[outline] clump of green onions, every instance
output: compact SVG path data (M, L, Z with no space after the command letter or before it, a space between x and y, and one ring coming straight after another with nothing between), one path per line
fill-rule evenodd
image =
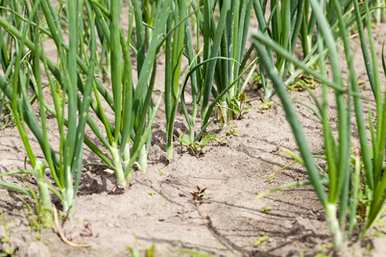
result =
M167 137L166 148L167 156L170 161L173 157L174 127L178 108L180 101L180 78L182 74L181 69L182 64L181 64L184 51L186 30L186 20L188 17L188 8L185 0L176 0L173 6L173 11L169 18L167 26L167 31L170 32L166 38L165 51L165 90L164 95L166 122L166 133Z
M250 26L252 1L229 1L193 1L191 6L194 14L193 18L187 21L186 27L185 54L189 64L188 73L181 90L181 106L188 132L183 138L186 144L192 144L201 139L207 128L214 113L217 108L220 119L225 123L229 120L240 116L243 100L243 95L247 81L251 79L254 61L247 65L251 52L247 50L247 42ZM200 117L200 128L196 131L198 117ZM246 73L245 80L242 84L241 79ZM191 100L187 97L189 90ZM191 84L187 86L188 80Z
M95 116L89 117L88 124L99 144L87 137L86 144L103 162L114 171L117 179L117 187L125 188L132 174L133 167L136 163L142 170L146 170L148 149L151 138L151 130L158 104L154 105L152 99L155 80L157 54L165 40L167 23L170 11L171 0L159 1L154 7L153 13L154 27L150 28L150 24L145 24L147 16L143 12L143 3L137 0L131 0L131 10L128 15L129 24L126 31L120 26L121 8L121 2L112 0L104 4L92 0L92 7L98 18L98 35L100 42L106 41L108 46L100 55L107 54L110 58L110 67L112 96L104 86L94 87L94 99L92 106ZM133 66L131 57L135 54L138 82L134 80L132 72ZM110 121L106 106L112 110L114 122ZM102 81L97 81L97 84L102 85ZM97 123L102 124L102 131ZM133 41L133 34L135 34L135 41ZM135 28L133 22L134 15Z
M42 0L30 4L23 5L14 1L10 2L10 9L19 11L29 17L28 22L18 14L11 14L13 22L0 17L0 27L13 38L13 49L16 53L11 55L10 64L0 80L0 88L10 101L14 121L24 145L32 169L28 174L32 175L36 181L38 194L38 213L42 220L43 224L49 225L52 221L53 206L51 202L52 194L59 199L65 212L70 211L73 206L76 193L79 186L82 163L83 144L85 127L91 98L92 86L95 63L96 42L92 39L88 47L90 51L82 53L83 58L88 60L84 78L79 78L77 59L80 55L79 51L80 39L84 32L78 28L81 21L80 12L85 6L79 1L67 1L66 8L68 16L68 28L69 34L68 45L64 42L58 22L57 14L48 0ZM49 138L48 117L49 113L54 113L58 130L59 144L58 151L54 150L55 146L51 145ZM58 56L57 64L53 63L44 52L43 43L47 36L54 40ZM37 158L37 152L32 148L31 141L28 135L28 129L34 134L44 155L44 160ZM1 185L8 189L24 193L30 196L34 195L33 190L27 190L16 185L2 181ZM43 75L48 78L48 87L53 104L53 108L48 102L43 92ZM38 115L31 102L31 91L37 99ZM82 84L84 89L82 98L78 97L77 84ZM95 19L93 15L87 7L85 11L91 22ZM44 29L42 23L43 17L48 26L48 30ZM87 32L95 36L94 26ZM47 175L47 169L49 173L49 179Z
M386 177L383 172L385 168L384 160L386 137L386 97L382 91L377 67L378 63L373 42L367 2L364 4L368 35L365 34L361 9L357 0L354 0L356 22L359 32L368 77L372 90L376 107L375 113L365 120L360 89L358 85L357 74L354 68L347 25L343 17L343 6L340 1L334 0L329 8L334 8L339 29L336 37L326 15L326 1L309 0L319 29L317 37L318 50L321 57L319 61L319 70L315 71L309 68L291 53L262 33L258 33L254 38L255 46L279 97L282 103L289 123L292 129L312 185L321 202L325 209L327 220L337 249L341 248L354 230L364 233L368 230L380 214L385 199ZM286 90L284 82L269 56L268 49L272 50L288 61L301 68L321 82L322 86L321 100L313 96L320 112L324 141L324 152L326 161L327 183L322 183L322 171L317 165L309 146L294 107ZM333 136L327 101L327 96L331 89L335 96L337 115L337 136ZM340 60L337 49L339 38L343 41L345 59L349 72L349 84L344 83ZM351 128L351 116L355 116L360 146L359 152L354 151L353 165L350 161L353 149ZM357 223L359 195L366 195L366 211L364 223ZM326 60L323 53L327 53L327 57L331 65L332 75L332 82L327 77ZM386 73L385 61L383 57L383 69ZM370 124L370 130L366 131L366 124ZM371 138L367 137L369 131Z

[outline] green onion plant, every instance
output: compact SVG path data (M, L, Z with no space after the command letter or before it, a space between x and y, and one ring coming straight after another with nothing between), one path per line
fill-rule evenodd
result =
M59 199L65 212L70 211L74 205L74 201L81 178L84 133L91 97L94 70L96 45L95 40L91 40L87 47L89 51L80 53L80 43L79 38L86 32L81 30L79 25L82 19L80 10L85 9L90 21L94 21L94 16L82 1L68 1L65 7L68 14L68 45L64 41L53 6L46 0L38 1L11 1L8 6L12 10L17 10L17 14L10 12L16 22L11 23L3 17L0 18L0 27L13 39L9 64L0 80L0 88L10 101L14 121L26 151L31 168L28 173L36 180L37 194L31 189L25 189L13 184L2 181L2 187L31 196L37 195L38 213L43 223L47 225L52 224L52 217L53 205L51 199L54 197ZM51 145L49 135L49 113L55 113L56 126L58 130L59 146ZM58 57L56 65L47 55L42 45L47 38L54 40ZM80 54L88 61L84 76L78 78L78 68L77 59ZM45 159L38 158L38 153L32 146L28 131L31 131L38 143ZM82 98L78 97L77 83L82 83L84 89ZM94 25L87 33L95 36ZM37 99L35 104L31 101L31 97ZM49 28L45 29L43 24L47 24ZM48 99L45 92L49 92ZM49 103L49 98L53 103Z
M249 36L252 5L252 1L226 1L192 1L191 9L194 13L193 17L186 22L185 55L189 64L188 73L181 89L181 108L187 128L187 134L182 136L185 144L192 144L200 140L204 134L214 114L217 113L220 120L225 123L240 116L243 103L245 87L251 78L251 74L255 60L249 61L251 53L247 45L247 40ZM197 129L198 117L201 121Z
M122 2L115 0L99 2L92 0L91 5L98 18L98 37L100 42L107 42L108 47L101 52L101 60L106 53L109 57L111 77L105 83L111 83L112 93L97 78L99 73L95 74L98 86L94 86L94 99L92 103L93 115L89 117L88 124L96 139L86 138L86 145L100 158L103 163L113 170L116 176L118 187L125 188L132 174L133 168L136 164L141 170L146 170L148 148L150 143L152 126L158 104L154 104L152 99L157 67L157 56L166 37L166 29L172 0L158 1L154 6L152 13L153 24L146 24L148 16L142 11L147 1L132 0L128 17L129 22L127 28L121 27L120 22ZM135 67L137 71L137 82L131 72ZM136 66L132 64L132 56L135 56Z
M375 105L375 113L370 109L366 120L361 89L358 82L358 73L355 69L352 53L348 26L344 18L344 6L339 0L334 0L329 7L325 1L309 0L315 17L319 32L316 36L318 51L320 55L318 70L309 69L305 63L299 60L290 52L261 32L254 37L254 43L259 55L281 101L301 154L312 185L325 211L330 230L334 238L335 247L340 250L354 231L362 235L372 226L380 214L385 200L386 178L384 174L385 165L384 158L385 154L386 132L385 92L381 85L379 72L377 67L382 60L384 76L386 71L384 55L381 61L375 53L374 43L372 37L369 6L365 1L363 9L357 0L353 1L357 26L362 47L361 48L366 66L368 81L373 97ZM326 167L322 170L318 165L309 146L294 106L286 89L286 85L277 68L270 57L269 51L273 51L318 80L322 85L320 98L313 96L319 111L323 132ZM332 125L327 102L328 93L334 93L337 119L336 124ZM339 42L343 42L344 60L349 72L348 83L344 79L341 60L338 51ZM337 35L335 34L327 15L328 8L334 8L338 25ZM351 133L352 117L355 121L359 144L358 151L354 148L354 132ZM360 217L359 204L364 199L366 210L364 217ZM327 76L327 59L332 73L332 81ZM327 182L323 184L322 177L326 174ZM354 154L353 162L349 161ZM335 134L333 127L337 128Z
M284 49L301 59L308 67L312 67L318 62L319 56L317 49L317 40L315 32L316 28L316 18L309 0L280 1L253 0L253 5L258 24L259 32L264 34L269 37ZM302 72L294 67L292 63L287 61L279 55L273 55L268 48L268 53L280 74L287 84L294 83L301 78ZM266 79L265 73L261 72L260 77L260 81L264 90L264 101L268 101L275 93L270 81ZM336 13L332 0L326 1L326 17L332 26L333 31L335 32L336 22ZM353 0L346 0L341 2L344 15L346 20L352 20L353 4ZM346 26L350 26L352 22L348 22ZM264 63L260 63L259 66L264 66ZM261 71L264 71L264 67L261 67ZM301 53L297 50L301 48Z
M180 101L180 78L182 74L182 61L184 52L186 29L186 21L188 18L188 10L187 1L183 0L175 0L173 6L173 11L169 18L167 25L167 31L169 32L166 39L165 50L165 89L164 96L166 123L166 136L167 134L166 150L167 156L170 161L173 157L174 127L177 113Z

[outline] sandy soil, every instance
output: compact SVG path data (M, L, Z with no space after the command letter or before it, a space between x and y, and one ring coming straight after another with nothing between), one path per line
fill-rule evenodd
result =
M64 227L65 236L74 242L90 244L88 248L76 248L63 243L55 233L50 231L37 232L32 230L28 213L15 195L0 190L0 238L3 244L9 244L18 249L15 256L41 256L118 257L129 256L128 248L133 247L142 251L154 243L160 256L200 256L187 253L188 250L205 252L215 256L313 256L320 252L328 252L331 246L321 207L311 189L305 186L269 194L262 194L269 190L306 179L305 171L289 157L285 150L297 151L293 138L277 98L271 109L264 111L260 110L260 102L252 95L251 110L242 120L236 121L218 135L218 140L206 148L203 156L197 157L190 155L180 147L175 147L178 153L172 163L165 165L162 144L162 129L156 128L150 157L151 164L147 173L136 173L132 186L123 195L109 195L113 187L113 179L101 167L88 165L83 178L83 184L76 203L76 210ZM8 128L0 131L0 170L11 170L23 166L25 156L15 128ZM321 130L316 117L308 107L313 104L306 92L295 92L291 95L295 101L312 148L316 154L322 150ZM386 224L383 220L371 241L361 247L353 245L348 256L385 256L385 230ZM386 26L382 26L377 32L378 50L385 37ZM92 164L92 157L86 153L87 163ZM196 193L200 189L206 189L202 195ZM360 60L360 53L355 52L355 58ZM358 65L363 70L362 64L358 61ZM365 249L374 248L371 252Z

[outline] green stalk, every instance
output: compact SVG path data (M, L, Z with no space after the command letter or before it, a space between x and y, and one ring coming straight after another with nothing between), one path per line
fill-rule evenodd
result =
M343 186L345 173L346 173L348 169L349 145L347 133L349 127L348 122L348 114L345 101L344 96L341 92L335 92L338 120L338 133L339 137L338 150L338 169L339 173L329 175L332 177L337 179L337 181L330 181L329 203L336 204L338 200L338 196ZM319 30L323 37L329 52L333 75L333 80L337 86L344 90L343 81L340 72L340 64L334 38L327 20L323 14L323 11L319 3L315 0L310 0L310 2L319 25Z
M327 197L324 191L321 178L306 139L304 135L303 129L297 115L289 96L285 88L285 86L279 75L269 57L267 50L259 42L255 40L254 44L258 52L260 57L265 64L267 74L269 75L273 82L276 91L283 105L284 110L286 114L286 117L290 125L299 149L312 184L316 192L319 199L324 206L327 202Z
M110 68L113 92L115 117L115 132L114 130L115 143L119 139L121 127L122 99L122 60L121 58L122 54L120 38L120 30L119 26L121 7L121 0L111 0L110 3L111 22L110 25L110 42L111 52L110 56L111 60L111 70Z
M350 204L349 226L348 231L348 235L351 236L357 223L357 211L359 200L360 187L361 165L361 160L359 154L356 154L355 159L355 165L353 177L352 182L352 192Z
M173 157L173 145L174 127L178 104L179 106L180 94L179 80L181 75L181 64L184 47L185 35L185 22L181 22L187 17L187 7L184 0L177 0L175 3L175 9L173 15L170 16L167 27L167 31L171 31L174 26L178 26L174 33L168 35L166 39L165 64L165 108L167 132L167 141L166 148L167 156L170 161Z
M192 102L191 100L192 109L191 113L188 112L186 104L185 95L186 84L185 82L182 88L180 97L182 113L184 114L185 121L188 128L188 140L189 144L193 143L195 139L195 131L196 119L198 111L199 103L199 90L200 82L202 81L200 72L196 72L195 69L191 74L190 79L191 83L190 87L191 91ZM192 41L192 37L191 28L189 21L186 21L186 28L185 45L186 57L190 65L189 66L189 74L192 68L197 66L197 56L194 55L194 49Z
M83 100L80 107L79 114L79 124L77 130L77 134L74 155L74 159L72 165L72 170L75 171L75 192L78 190L81 177L80 170L82 169L83 153L83 143L85 140L85 132L86 124L89 119L89 112L90 106L92 99L92 93L94 80L94 76L96 61L96 33L94 28L95 26L95 18L91 12L89 5L87 5L87 12L90 24L90 45L89 47L91 56L88 65L89 69L87 73L87 76L85 85L85 89L83 93Z
M231 6L229 0L224 0L221 7L220 14L220 19L217 26L216 30L214 32L214 36L209 58L213 58L217 57L218 53L220 52L220 48L224 30L226 25L227 17L229 11ZM204 86L202 94L203 94L203 99L201 111L201 116L204 117L207 115L209 106L209 100L213 85L217 61L212 61L208 66L206 70ZM209 5L207 3L205 9L208 13L210 10ZM202 126L206 126L203 123ZM209 23L209 21L206 22Z

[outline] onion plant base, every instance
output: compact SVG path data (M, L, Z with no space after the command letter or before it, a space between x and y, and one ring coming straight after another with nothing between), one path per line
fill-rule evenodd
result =
M337 216L337 208L335 204L327 203L325 211L326 211L326 218L330 232L333 236L333 240L335 248L338 251L342 250L344 246L345 242L344 234L341 230Z
M125 189L127 186L127 180L125 176L125 172L124 170L123 163L118 147L115 145L113 145L110 149L113 161L114 168L114 172L116 179L116 184L118 188L123 189L121 188Z
M37 180L38 193L37 206L38 204L37 211L37 215L42 226L48 228L52 228L54 223L53 216L53 207L54 209L51 199L51 195L45 174L45 168L42 162L38 162L34 170L34 172L38 175L36 176Z

